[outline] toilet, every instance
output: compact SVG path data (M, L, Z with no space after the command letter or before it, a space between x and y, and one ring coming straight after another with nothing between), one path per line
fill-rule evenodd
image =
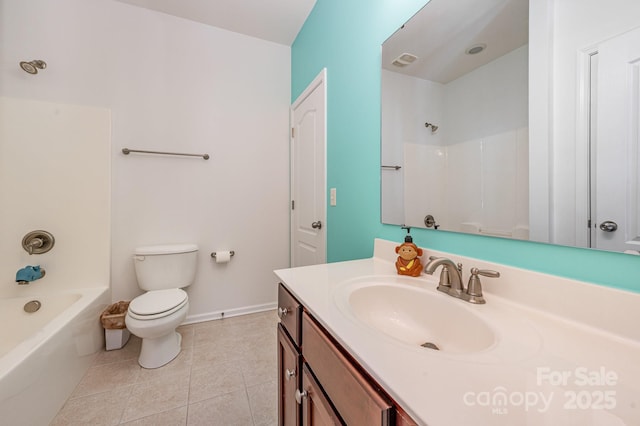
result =
M194 244L179 244L175 245L162 245L138 247L135 251L134 262L138 285L145 293L135 298L130 302L125 319L126 326L129 331L143 340L138 361L143 368L151 369L160 367L170 362L180 353L182 336L175 330L186 318L189 306L187 293L182 289L192 284L195 277L198 247Z

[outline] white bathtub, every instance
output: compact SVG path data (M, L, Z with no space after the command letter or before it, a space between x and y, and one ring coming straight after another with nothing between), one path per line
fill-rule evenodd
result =
M13 297L0 298L0 423L10 425L48 425L77 385L90 365L94 354L103 346L104 336L99 317L105 306L110 303L110 292L108 287L89 288L54 292L39 291L33 288L17 289L13 287ZM38 300L42 307L35 313L26 313L22 307L31 300Z

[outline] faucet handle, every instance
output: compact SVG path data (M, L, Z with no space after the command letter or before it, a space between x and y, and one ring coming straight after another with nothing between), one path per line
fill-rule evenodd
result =
M451 286L451 280L449 274L449 270L447 265L443 265L440 275L440 278L437 290L447 292L450 290Z
M448 265L442 265L442 269L440 274L439 283L437 287L437 290L448 293L451 288L451 281L449 273ZM429 263L435 261L440 258L436 256L429 256Z
M495 278L500 277L500 273L496 271L490 270L480 270L474 267L475 268L471 268L471 274L465 294L464 298L470 302L478 304L482 304L486 303L482 293L482 288L480 279L478 275Z

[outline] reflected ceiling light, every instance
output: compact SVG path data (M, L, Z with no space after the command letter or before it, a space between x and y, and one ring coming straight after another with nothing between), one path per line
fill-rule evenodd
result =
M471 46L465 50L465 53L470 55L474 55L480 53L486 49L484 48L488 47L483 43L479 43Z
M418 57L415 55L408 53L402 53L401 55L396 58L392 61L392 64L399 67L403 67L408 65L414 62Z

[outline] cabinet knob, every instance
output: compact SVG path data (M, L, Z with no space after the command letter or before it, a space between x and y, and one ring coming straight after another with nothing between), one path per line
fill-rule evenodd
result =
M308 395L308 394L307 390L300 391L299 389L296 389L295 396L296 401L298 404L302 404L302 399L307 397Z
M295 376L296 374L295 368L294 370L285 369L285 378L287 381L291 379L290 378Z
M279 306L278 311L278 317L281 318L288 314L290 312L289 308L280 308Z

